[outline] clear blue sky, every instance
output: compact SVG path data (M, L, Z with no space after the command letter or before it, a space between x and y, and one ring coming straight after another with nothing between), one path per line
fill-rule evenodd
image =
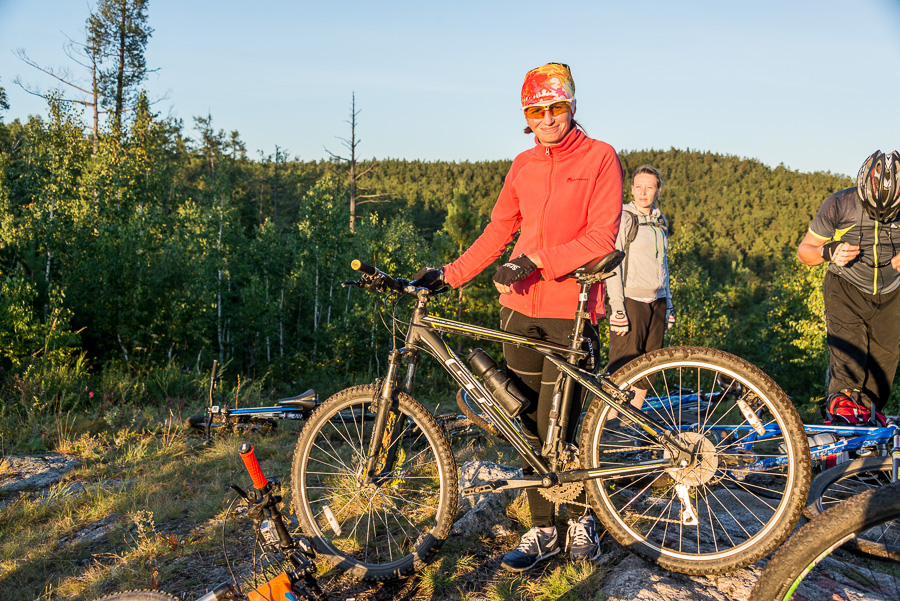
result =
M351 94L356 93L361 157L466 161L509 159L531 144L518 106L522 77L528 69L550 61L568 62L576 80L579 119L591 135L624 150L679 148L710 151L758 159L768 165L854 175L863 159L875 149L900 149L900 0L798 0L609 2L604 0L553 2L309 0L149 0L149 23L155 29L147 50L147 66L157 69L146 82L157 112L182 119L191 134L194 116L212 115L215 128L239 131L252 157L273 153L277 144L298 159L311 160L346 152L338 137L348 137ZM81 41L92 0L0 0L0 85L6 89L11 107L3 121L47 112L44 103L13 84L14 77L48 89L54 83L20 61L13 52L21 48L42 65L75 67L62 52L68 36Z

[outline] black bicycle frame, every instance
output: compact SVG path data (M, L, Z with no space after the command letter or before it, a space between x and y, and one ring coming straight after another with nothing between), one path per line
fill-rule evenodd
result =
M367 483L383 481L389 475L375 473L402 361L407 360L407 370L400 389L411 396L422 347L437 358L453 378L491 419L503 436L537 472L536 476L487 487L494 490L543 486L602 477L633 475L654 471L661 465L672 465L672 459L662 459L636 463L632 466L557 471L558 449L565 433L575 384L579 384L626 416L658 441L674 457L692 452L674 439L673 435L650 418L630 405L628 393L619 390L606 376L597 376L570 363L588 355L581 347L583 340L581 334L586 316L587 294L592 284L583 282L572 342L569 347L500 331L427 315L428 293L420 293L407 331L404 348L391 350L387 372L381 386L376 417L367 465ZM515 423L500 409L490 393L440 337L437 332L457 334L477 339L529 348L545 356L559 368L561 373L551 408L551 424L544 452L538 453ZM397 440L391 440L384 465L386 473L392 464ZM395 427L391 432L396 436L403 429Z

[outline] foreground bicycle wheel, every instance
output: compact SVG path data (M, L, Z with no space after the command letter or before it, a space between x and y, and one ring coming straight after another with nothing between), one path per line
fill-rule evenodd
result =
M744 360L721 351L696 347L672 347L646 354L623 367L611 377L620 388L628 389L636 384L647 388L646 396L657 401L644 412L675 435L682 444L695 452L679 459L683 465L634 476L585 481L585 488L593 509L614 538L634 552L670 570L690 574L717 574L745 566L769 554L790 532L801 513L810 481L810 461L807 441L800 418L784 392L760 370ZM610 407L596 398L587 410L580 443L582 466L592 467L626 466L667 457L667 451L643 432L612 418ZM681 391L688 388L703 394L704 401L688 407L680 402Z
M384 447L377 467L384 476L376 483L365 484L364 473L374 424L373 402L377 395L375 386L358 386L335 394L314 412L301 432L294 454L292 473L294 503L301 526L321 555L356 577L374 581L396 578L413 572L434 553L448 536L457 508L457 472L454 457L445 435L429 412L407 394L397 394L383 439L394 443Z
M179 601L178 597L160 591L142 590L130 590L104 596L96 601Z
M892 457L867 457L838 465L821 473L812 482L805 511L807 517L813 519L831 507L845 502L852 497L866 491L886 486L892 482ZM846 544L845 548L861 553L868 554L900 562L900 520L890 524L886 524L869 532L860 532L857 537Z
M749 598L760 601L796 599L838 601L895 601L900 598L900 567L895 561L881 561L874 558L845 553L840 547L860 533L890 527L900 519L900 483L895 483L869 490L831 507L797 531L773 556L764 569Z

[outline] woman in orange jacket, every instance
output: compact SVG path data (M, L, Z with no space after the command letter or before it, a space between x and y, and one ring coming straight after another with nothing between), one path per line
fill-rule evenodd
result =
M500 296L502 330L568 346L580 287L566 274L614 250L622 208L622 169L616 153L609 144L589 138L575 120L575 86L568 65L551 62L526 73L521 98L528 133L534 133L535 146L515 157L485 231L460 258L439 270L425 268L417 274L420 285L447 284L458 288L499 258L518 232L511 259L500 266L493 279ZM531 403L522 417L524 428L539 450L547 433L551 399L558 371L551 363L533 351L504 345L504 357L509 376ZM554 504L532 488L527 491L533 526L522 538L519 546L504 557L503 566L511 571L524 571L561 551L556 530ZM593 517L587 512L578 520L571 520L566 543L571 559L594 561L601 555ZM597 286L589 300L589 308L598 318L604 315L602 287ZM568 439L572 439L582 407L573 402ZM597 331L592 325L584 334L597 348Z

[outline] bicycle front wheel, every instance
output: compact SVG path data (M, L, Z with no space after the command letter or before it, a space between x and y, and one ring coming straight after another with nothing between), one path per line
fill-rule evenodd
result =
M716 574L746 566L770 553L790 532L799 517L809 487L810 463L807 441L800 418L784 392L758 368L737 357L721 351L697 347L670 347L646 354L628 363L611 377L622 390L647 391L642 411L671 434L684 451L673 451L642 430L629 424L601 399L593 400L584 419L580 447L582 465L591 468L629 468L645 462L669 459L668 463L636 475L587 480L585 486L591 505L612 536L634 552L671 570L688 574Z
M867 457L840 464L821 473L812 482L805 511L808 518L813 519L831 507L845 502L850 498L863 492L885 486L892 482L892 468L893 462L891 457ZM845 545L848 549L858 552L900 561L900 520L890 524L886 524L869 532L860 532L856 538Z
M449 442L434 418L422 405L404 393L397 393L389 417L377 466L379 474L374 482L366 482L365 468L375 422L373 418L377 387L369 385L351 388L336 394L315 410L300 434L293 459L292 480L294 503L301 526L321 555L355 577L375 581L397 578L414 572L439 548L449 534L457 508L457 470Z
M862 492L831 507L797 531L773 556L764 569L749 598L764 600L787 600L791 598L836 601L850 600L859 601L895 601L900 598L900 573L895 562L878 561L873 558L842 554L841 545L863 532L886 528L900 520L900 482Z

